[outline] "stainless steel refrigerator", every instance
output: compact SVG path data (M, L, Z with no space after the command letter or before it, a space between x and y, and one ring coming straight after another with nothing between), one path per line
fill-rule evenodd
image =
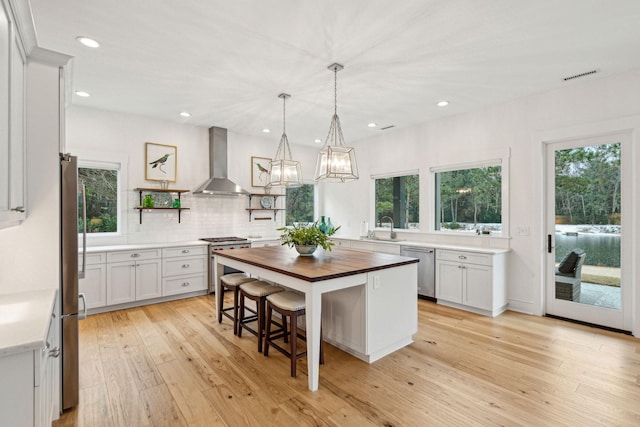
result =
M79 293L78 280L84 276L84 268L86 257L86 213L84 191L83 186L78 184L78 176L77 157L66 154L60 154L61 210L60 214L61 268L60 294L61 302L61 323L60 327L62 355L61 362L61 409L65 410L76 406L79 401L79 349L78 320L86 316L86 302L83 295ZM78 227L79 212L83 213L82 253L79 254L79 238ZM84 314L79 313L79 299L83 299Z

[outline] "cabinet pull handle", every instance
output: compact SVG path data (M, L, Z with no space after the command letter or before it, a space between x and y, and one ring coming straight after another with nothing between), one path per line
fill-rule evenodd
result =
M132 258L136 258L140 256L140 254L136 253L132 254L131 255Z
M190 285L190 283L188 282L183 282L182 285L184 287L186 287Z
M183 252L181 253L186 253L184 254L189 253L190 253L190 250L186 249L181 251Z
M16 207L11 209L11 211L20 212L18 213L23 213L25 212L25 208L22 206L18 206Z
M45 342L45 346L46 347L42 348L42 353L46 353L49 352L50 347L50 343L47 341Z
M57 345L55 348L49 351L49 357L56 358L60 356L61 351L59 347Z
M459 258L460 259L464 259L462 260L467 259L467 257L463 255L459 255L458 259Z
M190 266L190 264L184 264L183 263L182 268L189 268Z

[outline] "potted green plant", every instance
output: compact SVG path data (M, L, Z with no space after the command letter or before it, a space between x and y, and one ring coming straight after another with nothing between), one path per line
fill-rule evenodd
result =
M325 250L331 251L331 248L335 243L328 238L333 235L340 227L333 227L327 228L324 232L318 228L318 220L312 224L298 225L294 225L291 227L283 227L276 229L283 232L280 237L282 244L291 247L295 247L299 254L305 256L311 256L319 246Z

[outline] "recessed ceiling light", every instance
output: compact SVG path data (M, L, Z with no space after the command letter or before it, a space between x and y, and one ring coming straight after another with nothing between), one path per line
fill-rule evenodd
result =
M88 92L82 91L75 91L75 93L77 96L84 97L90 97L90 94Z
M377 126L376 123L370 122L372 123L368 123L368 127L373 128Z
M437 106L442 107L446 106L450 103L448 101L442 100L437 103Z
M270 129L266 128L265 128L261 130L263 131L262 132L266 133L270 133Z
M92 48L97 48L101 46L99 42L91 38L86 37L82 36L80 36L76 38L78 42L84 45L85 46Z
M192 115L189 113L184 111L179 113L180 115L181 116L187 118L185 117L189 117Z
M321 143L323 142L319 139L317 138L313 141L316 143Z

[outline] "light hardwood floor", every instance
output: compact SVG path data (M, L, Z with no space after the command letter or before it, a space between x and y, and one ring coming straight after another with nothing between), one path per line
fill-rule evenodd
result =
M54 426L364 426L427 426L524 425L539 426L640 425L640 339L553 319L507 312L493 319L419 300L419 330L412 345L369 365L329 345L325 345L325 365L321 367L319 392L308 391L305 359L298 362L298 378L289 378L288 358L275 351L267 358L257 352L255 337L248 333L240 339L232 334L229 320L215 321L214 296L206 296L90 316L80 323L80 406L62 415Z

